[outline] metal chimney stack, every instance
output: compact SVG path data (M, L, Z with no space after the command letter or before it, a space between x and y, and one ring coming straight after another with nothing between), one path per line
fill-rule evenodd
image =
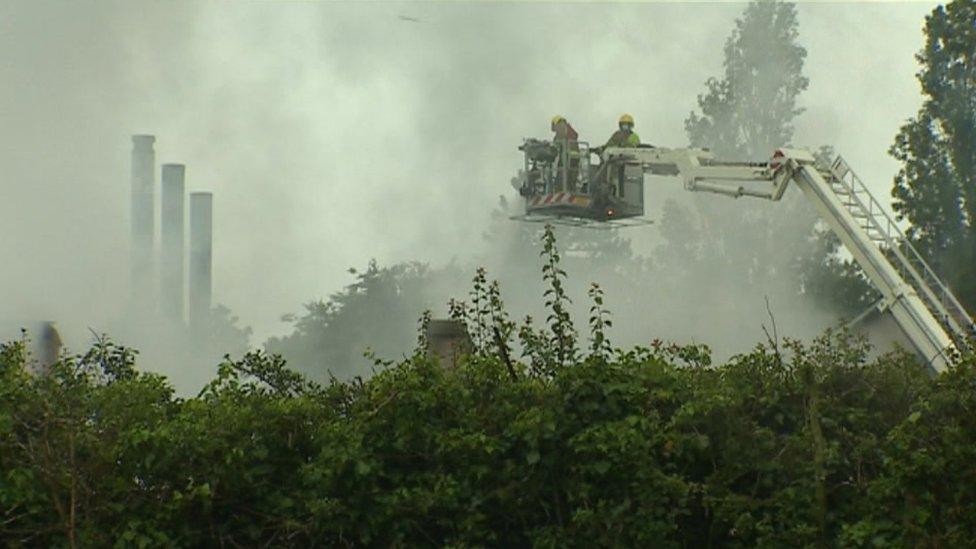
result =
M131 157L131 236L132 240L131 261L131 288L133 305L148 306L152 303L152 284L155 219L154 213L155 157L154 145L155 137L151 135L132 135L133 147Z
M212 275L212 194L207 192L195 192L190 194L190 247L189 270L189 314L191 326L198 326L208 318L211 305Z
M185 166L181 164L163 164L162 169L161 214L161 244L160 291L161 311L166 318L182 323L184 318L184 252L185 222Z

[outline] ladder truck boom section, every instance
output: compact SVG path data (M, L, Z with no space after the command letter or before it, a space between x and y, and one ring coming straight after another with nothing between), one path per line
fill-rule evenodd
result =
M954 350L967 346L976 332L974 321L947 287L935 274L886 212L842 158L838 157L830 167L818 166L809 151L794 149L778 149L768 163L717 162L709 151L703 149L623 148L608 147L601 152L602 161L608 165L640 166L645 173L682 177L686 190L715 193L735 197L747 196L779 201L791 182L798 186L823 219L840 239L883 297L878 307L889 311L919 353L937 373L948 367Z

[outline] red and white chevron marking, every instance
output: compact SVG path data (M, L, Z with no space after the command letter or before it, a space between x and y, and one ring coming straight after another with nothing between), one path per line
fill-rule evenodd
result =
M561 192L557 193L537 196L532 199L530 203L532 207L540 207L556 205L586 205L589 201L587 197L575 195L569 192Z

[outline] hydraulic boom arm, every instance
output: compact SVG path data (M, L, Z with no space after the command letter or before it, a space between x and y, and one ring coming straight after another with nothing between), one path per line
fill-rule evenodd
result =
M681 176L687 190L722 194L733 197L748 196L776 201L781 199L790 182L796 184L851 253L854 259L883 296L882 307L889 310L910 341L935 371L941 372L948 366L953 349L967 345L976 332L973 319L922 258L892 220L841 158L828 169L819 169L810 153L802 150L782 149L776 151L771 161L763 163L740 163L718 162L704 149L624 148L607 148L602 151L602 161L612 164L639 165L649 174Z

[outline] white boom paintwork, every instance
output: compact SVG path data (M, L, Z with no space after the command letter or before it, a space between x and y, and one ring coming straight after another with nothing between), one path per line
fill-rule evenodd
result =
M890 312L918 352L937 373L945 370L957 348L968 345L976 330L973 320L951 292L926 263L890 217L840 157L828 168L818 168L812 155L806 150L778 149L769 162L759 163L718 162L705 149L625 148L606 148L601 153L602 162L641 166L646 173L679 176L688 190L721 194L732 197L749 196L776 201L781 199L790 182L796 184L843 243L883 297L879 307Z

